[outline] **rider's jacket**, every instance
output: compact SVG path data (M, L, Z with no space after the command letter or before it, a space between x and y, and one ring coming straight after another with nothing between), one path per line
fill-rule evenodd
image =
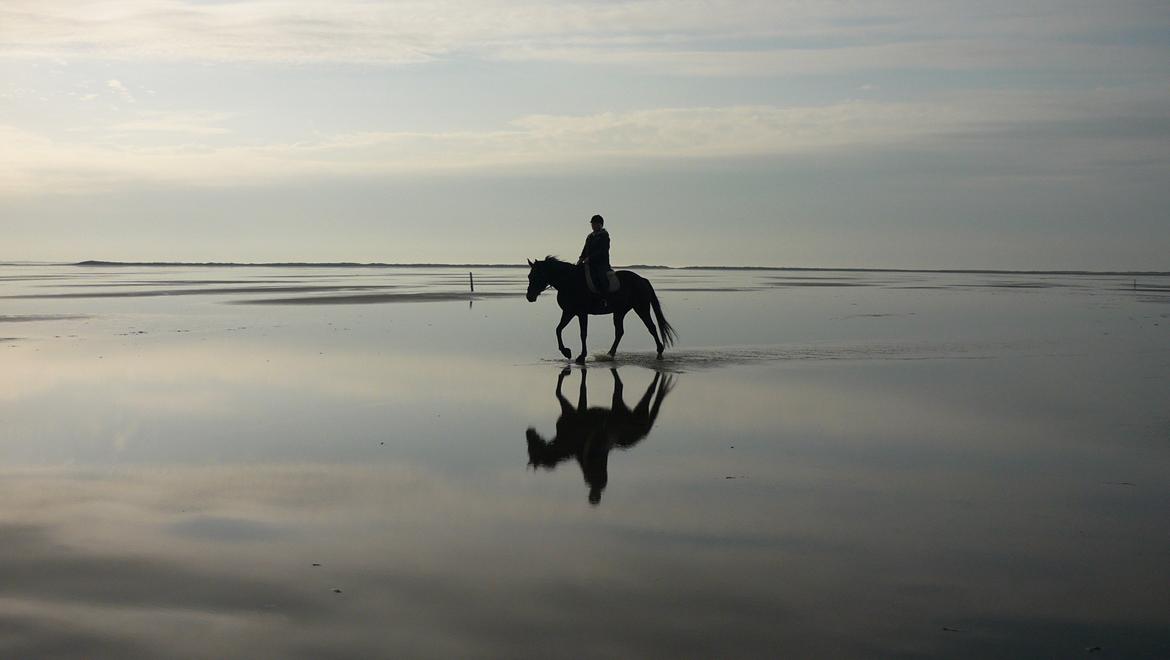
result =
M608 232L602 227L587 236L584 247L580 256L589 258L589 266L591 271L610 271L610 262L609 258L610 240Z

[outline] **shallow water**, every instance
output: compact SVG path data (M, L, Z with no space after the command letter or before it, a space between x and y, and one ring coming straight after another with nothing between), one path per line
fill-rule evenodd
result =
M0 655L7 657L1067 657L1170 657L1170 340L1170 278L1084 275L647 270L682 341L657 362L649 335L631 321L616 361L600 356L614 336L606 318L591 320L588 365L564 370L552 333L558 314L550 292L527 304L522 269L477 269L471 297L467 269L0 266ZM579 342L575 323L564 332L569 347Z

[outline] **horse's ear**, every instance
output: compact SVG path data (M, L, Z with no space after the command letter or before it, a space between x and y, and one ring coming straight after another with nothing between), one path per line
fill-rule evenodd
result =
M530 259L527 260L529 267L533 266L533 261Z

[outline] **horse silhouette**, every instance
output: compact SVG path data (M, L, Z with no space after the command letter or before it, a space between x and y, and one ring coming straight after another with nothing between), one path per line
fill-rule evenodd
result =
M674 329L664 316L661 305L650 281L628 270L617 271L616 276L621 284L618 290L607 295L607 305L599 305L598 299L588 288L586 281L587 269L549 257L543 260L528 261L530 268L527 300L534 303L542 291L550 286L557 289L557 301L563 314L555 330L559 350L566 359L572 354L562 340L562 331L575 315L579 320L581 340L581 354L575 359L578 364L585 363L588 315L614 314L615 338L608 354L614 356L624 333L624 318L631 309L640 317L655 341L658 359L663 359L664 346L673 345L677 335ZM655 318L661 330L661 340L654 322Z
M561 407L561 413L556 423L556 435L550 440L546 440L531 426L526 431L529 465L550 470L563 461L573 458L577 460L589 489L588 499L591 504L598 505L608 481L607 467L609 452L615 448L628 449L641 441L649 434L657 418L663 401L674 386L673 377L656 372L645 393L632 410L626 406L623 396L623 384L616 369L610 369L614 382L611 408L589 407L587 400L587 372L582 368L578 401L576 407L562 394L562 383L571 370L567 367L557 376L556 395Z

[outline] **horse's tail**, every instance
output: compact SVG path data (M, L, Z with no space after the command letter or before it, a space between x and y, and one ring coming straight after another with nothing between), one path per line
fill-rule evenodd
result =
M666 320L660 303L652 284L646 279L647 286L649 290L649 298L662 335L663 343L667 346L672 346L677 338L677 333L671 324Z

